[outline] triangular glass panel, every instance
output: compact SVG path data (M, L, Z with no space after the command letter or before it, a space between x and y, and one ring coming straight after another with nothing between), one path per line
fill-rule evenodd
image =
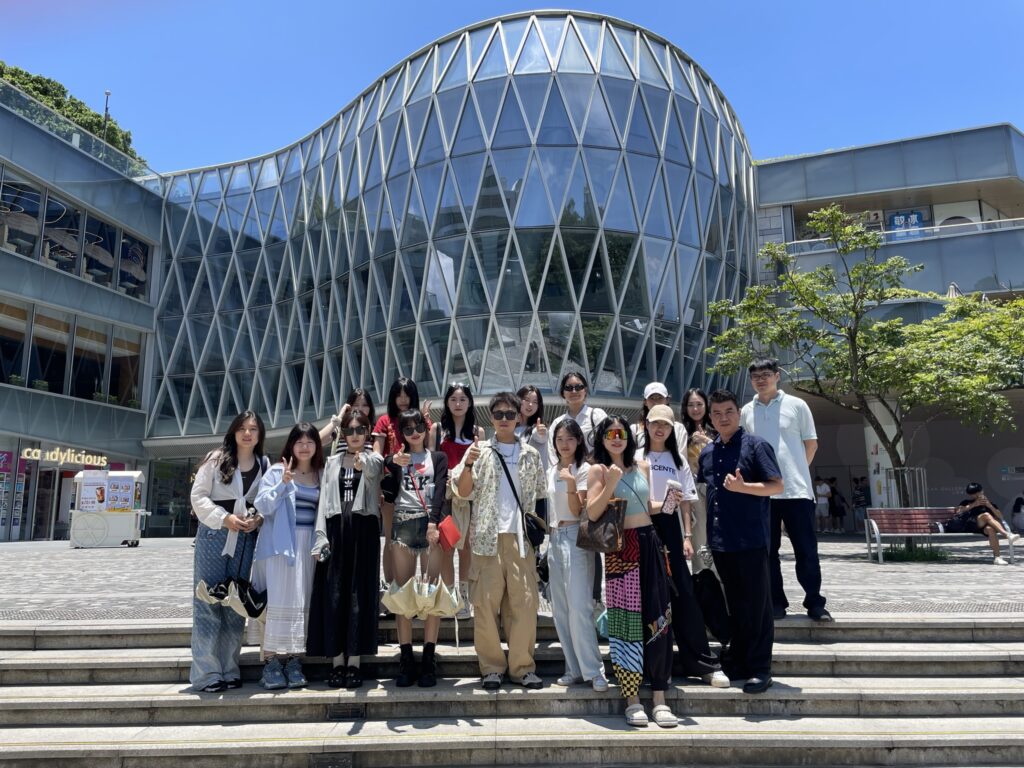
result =
M474 233L472 240L488 296L492 299L495 297L503 263L505 259L509 240L509 232L503 231L483 233Z
M441 185L443 179L444 163L435 163L429 166L418 168L416 174L422 195L428 231L432 228Z
M491 148L529 146L530 136L525 124L513 89L509 89L506 95L500 118L496 127Z
M714 172L711 157L711 150L708 144L703 130L699 130L698 134L696 160L696 167L698 171L710 177L714 175Z
M673 236L673 228L671 215L667 204L664 186L659 175L655 181L644 230L646 234L671 240Z
M364 183L364 189L368 189L380 184L382 177L382 171L380 157L380 151L376 142L373 142L369 151L370 155Z
M589 146L596 146L613 147L617 150L620 146L619 137L611 121L601 90L597 90L593 97L586 129L582 143Z
M443 159L445 155L445 147L435 109L432 109L429 114L416 165L420 167Z
M485 154L472 154L454 158L451 162L452 169L458 185L458 189L466 208L467 215L472 216L473 206L477 198L477 193L479 189L485 158ZM468 116L464 121L469 120ZM472 121L476 121L474 116Z
M615 303L613 290L609 281L610 272L602 257L603 249L599 249L591 266L589 279L585 288L580 295L580 311L605 315L611 318L615 313Z
M526 172L526 167L529 157L529 149L525 148L518 149L494 151L493 155L498 184L504 195L510 211L515 209L516 202L521 193ZM485 189L481 191L481 203L484 199Z
M691 86L689 75L689 67L681 67L676 55L671 57L673 77L673 91L690 101L695 101Z
M565 19L561 18L539 17L537 22L541 32L549 55L552 61L558 58L558 54L559 44L565 24Z
M639 75L641 82L656 86L664 89L668 87L660 68L653 55L649 49L646 41L642 40L639 46Z
M697 217L696 209L698 204L695 192L693 192L691 186L691 191L682 210L681 219L679 226L678 239L681 243L686 243L700 248L702 241L699 223Z
M433 371L433 378L437 381L443 382L446 374L445 365L447 361L451 326L449 323L435 323L422 326L421 331L423 347L422 349Z
M593 74L594 71L586 52L571 25L570 25L566 34L557 69L561 73L578 73Z
M422 242L428 239L429 229L425 209L416 184L411 184L406 212L403 217L402 234L402 247Z
M372 234L376 233L383 187L379 185L364 193L363 200L363 204L366 215L367 227L368 233Z
M675 110L671 109L669 113L668 126L665 138L664 148L664 156L667 161L690 167L689 151L684 139L681 126Z
M600 223L601 214L587 181L583 163L581 159L576 163L561 212L560 223L561 227L588 227L597 228Z
M658 169L658 162L656 158L631 153L627 153L625 156L632 183L632 187L637 204L641 221L646 213L646 209L651 190L652 184Z
M510 313L529 312L533 310L532 298L523 273L523 264L514 245L508 254L498 288L495 301L495 313Z
M573 312L575 308L573 294L563 261L561 248L556 245L553 250L545 277L543 289L538 300L538 310L554 312Z
M587 370L587 362L585 353L584 338L576 320L572 321L571 339L566 348L566 353L563 364L562 370Z
M434 66L433 49L427 53L427 57L418 81L416 83L408 99L409 105L423 99L430 95L433 87L433 74Z
M515 75L550 72L550 65L538 32L535 26L531 26L514 70Z
M572 20L589 52L591 59L596 60L599 52L601 36L601 21L574 16Z
M700 174L695 175L697 191L698 211L702 228L706 230L708 224L714 188L713 182L707 177Z
M495 34L474 76L475 82L506 76L508 72L507 64L500 34Z
M550 75L518 75L513 79L522 104L527 126L531 133L535 133L538 125L548 88L552 80Z
M640 88L647 106L656 145L660 146L664 135L666 115L669 110L670 100L670 92L643 83Z
M398 112L404 101L406 85L406 77L408 69L404 66L399 72L393 75L388 85L389 90L382 113L382 118Z
M577 296L582 295L595 245L597 235L596 231L566 229L561 231L561 239L570 276Z
M456 192L454 175L450 170L446 175L442 191L440 202L433 233L435 239L464 234L467 231L459 199Z
M577 153L575 148L568 148L540 147L537 153L539 164L546 187L555 210L560 210L564 199L567 185L571 178L573 166Z
M647 284L652 305L654 304L661 289L669 259L670 247L669 242L653 238L644 238L642 255L645 263Z
M627 60L631 66L635 66L636 56L636 32L631 29L626 29L609 23L609 27L614 30L615 36L622 47Z
M471 249L466 252L462 276L459 285L459 295L457 301L457 315L461 317L482 314L488 314L490 310L486 289Z
M722 244L720 204L717 194L714 194L712 206L707 227L707 232L705 240L704 250L722 256Z
M634 153L641 153L651 155L657 155L658 151L642 100L638 98L635 101L632 118L629 128L629 132L626 144L627 150Z
M485 137L491 137L495 127L495 123L505 90L506 79L490 80L478 83L474 83L473 88L481 118Z
M615 171L619 161L620 153L614 150L588 148L583 149L595 202L601 215L607 209L612 181L615 177Z
M466 46L460 38L460 43L456 52L448 68L441 81L438 89L439 93L459 86L465 84L468 80L468 65L466 51Z
M231 195L248 192L251 188L251 182L247 166L242 164L235 167L228 187L227 194Z
M433 113L431 100L424 100L411 105L405 110L406 124L410 143L409 146L413 148L413 155L419 147L428 113Z
M489 160L485 161L482 182L475 208L472 225L473 231L483 231L508 227L508 220L504 206L501 202L503 193L502 183ZM525 153L529 150L520 150Z
M615 230L634 232L638 231L633 205L633 201L630 192L625 169L621 168L617 176L606 211L605 228Z
M690 173L688 169L671 163L665 163L664 170L670 210L676 223L680 220L682 207L685 201Z
M577 145L577 139L570 122L557 86L553 86L550 93L541 126L538 132L537 144L558 145Z
M452 317L453 297L459 276L458 271L462 261L460 249L456 260L442 251L434 252L428 260L420 319L424 320Z
M601 64L600 69L601 73L612 77L633 80L633 75L631 69L614 39L609 25L605 30L604 43L601 56Z
M520 197L515 222L516 227L526 227L549 226L554 225L554 219L540 168L536 160L533 161Z
M515 61L518 50L523 38L528 22L526 19L514 19L501 22L501 27L505 42L505 47L508 54L509 61Z
M557 80L564 98L564 102L571 117L572 121L578 132L583 132L587 112L597 79L592 76L576 74L559 74Z
M468 50L467 57L471 73L480 62L489 42L492 38L492 33L496 33L497 29L495 25L489 25L477 28L469 33L467 42ZM495 34L495 37L501 37Z
M696 139L697 123L697 108L695 104L677 95L674 98L674 102L677 108L683 135L686 140L688 151L693 147Z
M398 236L398 229L393 222L390 210L390 206L385 203L382 207L382 211L380 219L380 225L374 241L374 255L378 257L393 252L396 248Z
M451 153L453 157L482 151L485 147L485 141L481 129L473 99L468 99L464 107L461 121L456 134Z
M464 86L437 95L437 106L439 115L441 119L441 125L445 137L449 145L453 142L457 124L462 111L463 100L468 89Z
M390 202L393 219L396 233L401 230L408 199L408 193L410 174L405 174L388 180L387 184L388 198Z
M506 339L501 333L496 323L492 323L490 329L486 355L481 373L480 386L481 391L496 391L510 384L513 388L516 384L511 375L505 353L505 343L512 343L514 339Z
M185 430L186 434L198 434L209 433L212 429L208 410L202 394L202 387L198 379L194 385L191 396L190 411L186 424Z
M627 124L632 107L635 84L632 80L628 81L601 76L601 85L606 95L610 113L614 119L619 138L624 138L626 134Z
M650 293L647 281L644 261L644 248L640 245L627 281L620 287L620 315L634 316L649 321L651 317L650 304Z
M518 252L533 295L538 295L543 278L554 235L554 229L532 229L528 230L516 231L516 239L518 243Z
M392 301L389 328L395 328L411 324L415 322L419 307L419 294L413 295L407 286L404 271L400 266L396 264L394 289L390 292ZM411 370L411 364L406 366L404 370Z
M720 298L717 291L719 280L723 271L723 263L721 258L711 254L707 254L704 260L704 270L708 296L713 300Z

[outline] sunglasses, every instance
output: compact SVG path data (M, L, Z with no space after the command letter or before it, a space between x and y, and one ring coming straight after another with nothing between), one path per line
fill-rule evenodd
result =
M514 410L496 410L491 412L492 419L496 421L514 421L518 419L518 413Z
M611 441L620 440L626 440L628 436L627 430L622 428L607 429L604 434L604 439Z
M349 437L355 435L362 436L367 434L368 432L367 428L361 426L353 428L343 428L341 431L344 436Z
M427 426L421 423L414 426L405 426L402 431L406 437L410 437L417 433L422 434L427 433Z
M580 384L568 384L563 387L563 392L578 392L586 390L586 385Z

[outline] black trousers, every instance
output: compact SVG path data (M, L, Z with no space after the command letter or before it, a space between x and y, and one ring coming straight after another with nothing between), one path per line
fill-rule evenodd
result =
M821 576L815 520L815 503L808 499L772 499L770 503L771 515L771 548L770 557L772 602L775 608L785 608L790 605L785 593L779 555L782 528L784 524L794 551L797 580L805 592L804 607L810 611L824 608L826 601L821 594Z
M774 622L769 583L768 550L762 549L734 552L713 551L714 561L723 585L730 612L732 632L732 642L723 657L723 670L732 679L747 679L756 675L770 675L774 637Z
M720 665L710 649L702 612L695 596L692 579L683 550L683 531L677 514L657 514L651 516L654 527L667 550L673 590L671 598L673 631L676 641L684 674L689 677L700 677L720 669Z

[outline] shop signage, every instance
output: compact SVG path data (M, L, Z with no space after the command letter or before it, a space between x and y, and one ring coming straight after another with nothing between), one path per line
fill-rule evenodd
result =
M107 495L107 472L91 470L83 472L83 477L80 492L78 509L84 512L106 512L108 508Z
M37 448L25 448L21 454L21 458L26 460L51 462L61 466L65 464L73 464L97 466L102 467L108 464L107 456L93 454L73 448L56 448L45 450Z

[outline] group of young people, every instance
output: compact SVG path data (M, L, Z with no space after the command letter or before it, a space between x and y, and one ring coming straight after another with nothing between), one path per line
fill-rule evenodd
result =
M631 726L678 724L664 696L670 685L675 644L683 673L722 688L741 678L750 694L770 686L773 590L770 496L783 493L783 475L770 442L741 427L741 403L727 390L685 392L677 421L665 385L655 381L645 388L640 418L634 422L589 405L586 375L571 371L558 384L566 411L546 426L542 392L531 386L489 398L490 439L476 422L474 396L467 384L453 383L444 394L439 422L433 423L412 379L395 381L379 419L369 393L357 388L322 430L305 421L292 428L278 461L270 464L264 450L265 428L257 413L238 414L221 443L198 468L191 501L201 525L196 540L192 687L213 693L241 686L238 660L246 618L229 603L208 599L206 587L232 579L266 595L266 609L249 625L266 661L260 682L267 689L304 687L303 657L332 658L329 686L351 688L362 686L361 658L378 653L379 573L393 592L423 571L426 583L446 589L471 615L483 689L496 690L507 680L527 688L542 688L535 661L538 594L537 555L545 540L550 603L566 666L556 685L590 684L596 692L609 689L593 615L603 582L611 665ZM401 659L396 686L436 685L435 650L441 618L427 614L420 658L413 653L412 612L396 614ZM714 567L731 608L732 640L721 658L712 653L690 572ZM576 545L582 520L598 521L613 499L625 500L623 547L602 557ZM650 717L638 697L644 679L654 692ZM442 528L457 533L442 546Z

